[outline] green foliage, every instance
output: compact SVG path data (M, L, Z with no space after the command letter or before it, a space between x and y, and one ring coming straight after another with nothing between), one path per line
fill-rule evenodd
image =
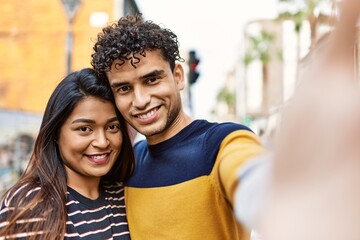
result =
M247 52L244 57L243 61L245 65L246 66L247 66L252 62L255 60L253 54L252 56L251 52Z
M242 123L247 126L250 127L251 123L254 121L253 117L249 116L245 116L247 117L244 117Z
M224 102L231 108L235 107L235 103L236 99L235 94L234 92L229 90L228 88L224 87L219 91L219 92L217 96L217 101L222 102Z
M243 61L246 67L248 65L255 60L259 60L264 65L266 65L270 62L272 54L277 50L274 49L275 39L275 35L266 31L261 31L260 34L251 36L249 37L250 45L251 45L247 52L245 54Z
M301 8L298 9L294 12L288 11L280 12L278 16L278 19L283 20L293 20L295 24L295 30L298 34L301 30L303 22L309 18L309 16L311 16L315 15L315 11L318 6L322 3L326 3L331 4L332 0L302 0L303 4ZM278 0L279 3L284 3L288 5L288 7L290 7L299 2L299 0Z
M283 52L280 50L279 49L276 53L277 58L282 61L283 61Z

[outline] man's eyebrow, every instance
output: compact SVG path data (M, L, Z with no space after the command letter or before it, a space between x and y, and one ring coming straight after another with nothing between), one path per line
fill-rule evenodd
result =
M155 70L151 72L144 75L138 78L142 80L147 79L151 77L158 76L163 74L166 72L163 70Z
M149 78L154 77L161 75L162 75L166 72L163 70L155 70L151 72L139 77L140 80L145 80ZM121 82L123 81L117 81L119 82L115 82L111 84L111 88L118 88L125 85L129 84L129 82L125 81Z
M111 84L111 88L117 88L128 84L128 82L115 82Z

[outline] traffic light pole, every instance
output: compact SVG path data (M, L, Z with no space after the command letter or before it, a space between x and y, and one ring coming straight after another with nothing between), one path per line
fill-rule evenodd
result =
M189 84L188 91L189 108L191 115L193 112L193 106L191 90L192 85L196 82L200 74L199 73L197 69L198 63L199 65L200 60L197 58L196 53L194 50L190 50L192 51L189 51L189 59L188 64L189 68L188 83Z
M191 90L191 86L189 83L188 90L188 102L189 110L191 114L192 116L193 114L193 110L192 97Z

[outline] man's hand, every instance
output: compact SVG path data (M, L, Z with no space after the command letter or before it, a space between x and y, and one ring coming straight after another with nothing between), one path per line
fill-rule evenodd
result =
M356 25L360 10L360 0L344 0L342 3L339 21L325 45L311 51L311 61L308 71L300 81L299 87L290 103L285 107L278 138L276 142L271 185L267 207L264 217L260 221L259 230L267 240L317 240L321 239L332 240L360 240L360 105L359 82L354 70L354 50L357 34Z

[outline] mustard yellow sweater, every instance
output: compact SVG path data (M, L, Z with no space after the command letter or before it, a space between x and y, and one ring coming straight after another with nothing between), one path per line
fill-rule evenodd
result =
M125 199L129 226L131 238L137 240L154 240L158 239L165 240L224 240L249 239L249 231L237 222L233 213L233 199L234 191L238 183L238 171L248 160L265 152L257 136L246 127L242 125L231 123L210 123L204 120L198 120L193 122L171 139L155 145L147 145L144 140L135 146L136 158L135 175L126 183L125 192Z

